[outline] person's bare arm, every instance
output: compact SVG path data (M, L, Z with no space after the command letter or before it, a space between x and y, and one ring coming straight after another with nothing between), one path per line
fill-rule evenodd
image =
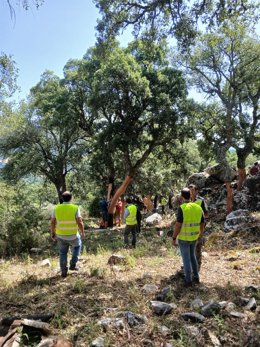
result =
M76 220L80 233L82 241L83 240L85 236L84 228L84 224L82 219L81 217L77 217Z
M56 233L55 235L56 223L56 218L51 218L50 229L51 235L51 239L54 240L55 240L55 237Z
M177 237L181 230L182 223L178 222L176 222L175 225L173 235L173 245L176 246L177 246L177 240L176 242Z

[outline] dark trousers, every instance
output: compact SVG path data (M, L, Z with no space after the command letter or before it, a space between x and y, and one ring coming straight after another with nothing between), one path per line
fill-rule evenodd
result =
M137 225L126 225L124 232L124 244L125 246L129 246L129 235L131 232L132 236L132 241L131 243L134 248L136 245L136 237L137 229Z

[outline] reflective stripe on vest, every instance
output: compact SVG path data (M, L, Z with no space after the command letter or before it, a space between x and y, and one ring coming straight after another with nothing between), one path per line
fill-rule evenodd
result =
M194 203L185 203L180 206L182 210L183 214L183 222L182 224L180 233L178 235L178 239L186 241L194 241L198 239L200 231L200 225L203 212L201 207L198 204Z
M137 223L137 217L136 219L137 211L137 207L134 205L129 205L127 208L130 214L126 217L126 225L136 225Z
M54 214L57 222L56 229L56 234L65 236L77 234L78 230L78 226L76 222L76 214L78 209L78 205L68 204L62 204L55 207Z

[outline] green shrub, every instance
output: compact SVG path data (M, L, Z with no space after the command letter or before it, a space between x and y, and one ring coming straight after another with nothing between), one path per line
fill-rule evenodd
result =
M27 253L32 247L38 247L43 248L46 244L47 239L46 235L49 229L48 225L48 221L44 219L42 214L40 210L32 206L22 206L11 214L7 223L5 233L2 237L1 243L6 247L0 247L0 251L5 252L0 256L20 255L18 254Z
M95 197L89 205L88 210L89 212L89 216L92 217L100 217L101 215L101 210L100 201L101 201L100 197Z

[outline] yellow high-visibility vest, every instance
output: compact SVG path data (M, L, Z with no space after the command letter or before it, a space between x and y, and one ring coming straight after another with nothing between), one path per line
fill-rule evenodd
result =
M177 237L179 239L185 241L194 241L198 239L200 231L200 225L203 212L201 207L198 204L194 203L185 203L180 206L182 210L183 214L183 221L182 226L180 232Z
M136 225L137 223L137 217L136 219L137 213L137 207L134 205L132 204L127 207L127 210L128 208L130 214L126 217L126 225Z
M60 204L55 207L54 214L57 222L56 229L56 234L65 236L77 234L78 230L78 226L76 220L76 215L78 208L78 206L73 204Z

